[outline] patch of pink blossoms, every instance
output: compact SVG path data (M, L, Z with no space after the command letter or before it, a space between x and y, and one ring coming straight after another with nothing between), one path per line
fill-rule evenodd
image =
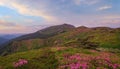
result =
M65 54L63 55L64 59L63 60L62 59L63 63L60 67L60 69L70 69L68 68L73 69L94 69L92 68L99 69L119 69L120 68L120 64L119 64L112 62L110 56L112 56L114 55L103 53L97 56L88 55L84 54L74 54L76 55Z
M28 61L24 59L19 59L18 61L13 63L14 68L15 67L19 67L22 66L29 63L28 62Z

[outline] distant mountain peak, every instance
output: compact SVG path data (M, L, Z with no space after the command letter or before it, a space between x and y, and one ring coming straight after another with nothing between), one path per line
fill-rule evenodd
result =
M38 31L36 32L44 32L49 30L53 31L52 30L60 29L58 30L63 29L69 29L67 30L75 28L75 26L65 23L64 24L52 26L48 27Z
M89 27L84 26L81 26L77 28L85 29Z
M46 46L46 47L50 46L48 47L59 46L64 46L68 47L67 46L75 47L79 48L77 47L84 47L82 48L87 47L96 46L97 43L97 46L102 46L100 47L105 46L107 49L107 47L116 48L120 49L120 42L119 44L120 39L118 38L120 34L119 35L120 30L119 28L115 29L107 27L103 27L91 28L83 26L77 27L76 29L73 25L67 24L63 24L59 25L51 26L47 28L46 28L31 34L24 35L13 40L12 40L8 43L6 45L6 42L4 47L0 49L0 54L4 55L12 53L22 51L20 52L25 51L41 48ZM117 44L114 44L114 40L115 42ZM116 37L117 35L117 39ZM104 45L100 45L102 44Z
M75 26L68 24L60 24L62 25L57 25L48 27L43 29L31 34L24 35L20 37L17 38L17 40L23 40L32 39L39 38L43 39L51 37L59 34L62 33L75 29Z
M65 23L61 25L68 26L73 26L73 25ZM75 27L75 26L74 25L74 27Z

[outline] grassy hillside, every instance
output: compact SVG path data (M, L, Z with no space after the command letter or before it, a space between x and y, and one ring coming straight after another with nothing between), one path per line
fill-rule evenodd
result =
M65 33L59 35L48 39L48 45L52 44L50 45L53 46L62 46L60 45L64 46L68 46L83 47L89 47L89 46L93 47L97 47L110 48L115 48L120 49L120 30L116 29L106 28L107 27L92 28L80 27L72 31Z
M29 39L29 40L15 41L12 42L6 46L1 49L2 54L0 55L6 55L11 53L20 52L26 51L36 49L38 49L46 46L44 46L45 44L44 40L45 41L44 39Z
M3 57L0 57L0 69L53 69L57 68L58 64L58 62L56 58L55 59L55 55L54 52L53 52L47 48L47 49L32 50L32 51L18 53ZM28 63L22 66L16 67L18 68L14 67L14 63L20 61L18 60L23 59L27 61Z
M19 52L26 51L34 49L38 49L44 46L45 48L46 44L46 41L44 41L48 39L47 38L55 36L59 34L67 32L72 30L76 28L75 27L71 25L67 24L61 24L63 25L58 25L49 27L38 31L34 33L29 34L18 37L12 40L7 43L3 44L4 45L0 50L0 54L5 55L16 52Z
M1 56L0 59L0 69L120 69L120 29L113 29L105 27L91 28L83 27L79 27L75 29L74 30L62 33L46 39L34 39L22 40L14 41L4 49L2 50L5 52L1 53L7 56Z
M59 46L74 47L92 49L101 48L120 49L120 29L118 28L119 29L114 29L106 27L89 28L83 26L81 27L79 27L70 31L62 33L59 34L45 39L36 39L20 40L15 40L8 45L2 49L1 50L2 55L6 55L11 53L18 52L26 51L34 49L38 49L42 47Z
M61 24L63 25L59 25L48 27L44 29L38 31L30 34L24 35L15 39L16 40L25 40L32 39L36 39L41 38L39 39L44 39L57 35L65 32L70 31L74 29L75 29L75 27L71 25L67 24Z
M45 47L47 48L43 48L36 50L32 50L30 51L17 53L10 55L2 57L0 57L0 69L72 69L78 67L77 69L99 69L97 68L102 69L119 69L120 67L120 54L118 53L110 53L106 51L103 51L99 52L95 50L91 50L78 48L68 47ZM21 59L26 61L28 62L19 66L15 66L15 63L18 63Z

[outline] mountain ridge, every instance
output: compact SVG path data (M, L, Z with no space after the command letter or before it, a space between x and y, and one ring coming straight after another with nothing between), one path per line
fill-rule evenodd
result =
M67 24L63 24L61 25L57 25L48 27L41 30L37 31L33 33L24 35L17 38L14 40L23 40L26 39L24 40L28 39L32 39L39 38L43 39L51 37L60 33L62 33L66 32L75 28L75 26Z
M0 45L7 41L9 39L3 38L5 37L0 37Z
M75 47L90 48L94 48L99 46L100 47L112 48L116 48L120 49L119 44L120 46L119 40L120 40L119 38L120 32L119 28L100 27L90 28L83 26L77 27L75 28L74 26L66 24L61 25L53 26L43 29L31 34L25 35L24 35L13 40L7 45L3 48L1 49L2 51L0 53L3 53L3 51L5 55L6 51L10 53L25 51L33 49L37 49L42 47L53 46L70 46ZM41 34L37 34L37 36L36 33L41 33L45 36L47 37L41 37ZM36 36L34 38L30 38L31 36L32 35L34 35L31 37ZM28 38L26 39L25 39L26 37ZM25 37L25 38L21 38L24 37ZM30 35L29 37L28 35L29 35ZM51 36L48 36L49 35Z

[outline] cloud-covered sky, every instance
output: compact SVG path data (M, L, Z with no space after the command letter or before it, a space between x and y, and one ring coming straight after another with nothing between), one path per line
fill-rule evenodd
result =
M104 26L113 27L120 27L120 0L0 0L0 33L27 33L39 30L39 29L50 26L55 25L66 23L71 24L77 26L82 26L82 25L90 27Z

